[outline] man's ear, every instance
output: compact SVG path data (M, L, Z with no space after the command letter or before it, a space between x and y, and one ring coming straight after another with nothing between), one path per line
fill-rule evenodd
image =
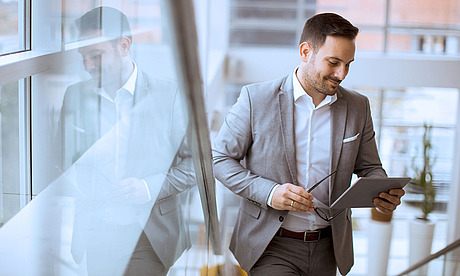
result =
M308 42L304 42L300 44L299 48L301 60L302 62L306 62L308 61L309 57L313 51L313 49Z
M121 37L119 41L118 47L122 56L126 56L129 55L131 43L131 40L127 37Z

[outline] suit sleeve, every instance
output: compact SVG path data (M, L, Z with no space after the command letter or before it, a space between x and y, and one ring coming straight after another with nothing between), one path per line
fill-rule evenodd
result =
M365 106L365 115L366 121L362 132L363 136L362 136L355 166L355 173L360 177L366 176L367 177L373 176L378 177L386 177L387 175L385 171L382 167L376 144L375 137L375 132L373 128L373 124L371 114L369 101L366 97Z
M248 169L243 166L241 162L247 154L253 142L252 135L254 121L252 119L253 108L250 96L247 87L243 87L237 102L228 113L220 130L214 141L213 152L214 170L216 178L220 181L233 192L240 196L261 207L267 209L267 200L272 189L277 183L270 180L254 174Z
M168 130L167 137L177 150L168 171L163 172L159 175L165 175L165 177L160 190L158 186L157 174L146 176L144 178L149 188L150 194L153 200L162 201L188 190L196 185L196 177L193 165L192 154L187 139L189 135L187 130L189 121L188 117L186 113L186 108L183 96L180 90L176 87L170 110L166 110L170 113L166 117L169 122L170 129Z

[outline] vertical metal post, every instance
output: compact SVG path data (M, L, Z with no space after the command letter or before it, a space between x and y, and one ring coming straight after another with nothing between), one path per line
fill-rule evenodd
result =
M172 45L175 53L174 57L179 76L180 85L186 95L192 127L190 134L190 144L192 151L194 166L204 214L205 221L214 254L221 254L221 243L217 211L215 187L215 181L212 169L212 155L203 95L203 85L199 61L198 41L197 37L193 1L191 0L165 0L172 32L171 36L172 40Z
M387 53L388 51L389 32L389 20L391 4L391 0L387 0L386 3L386 12L385 16L384 35L384 44L383 53Z

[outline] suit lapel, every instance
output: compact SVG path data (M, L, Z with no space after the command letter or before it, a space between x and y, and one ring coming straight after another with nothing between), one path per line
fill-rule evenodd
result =
M294 114L293 91L293 86L292 73L285 78L285 81L281 84L280 89L278 96L279 102L279 109L281 128L285 155L292 180L293 184L297 184L296 173L296 160L295 143L294 120Z
M340 86L337 92L337 100L331 106L331 168L331 172L337 170L339 160L341 153L342 148L342 144L345 132L345 128L347 117L347 102L343 99L343 95L340 90ZM335 178L336 174L331 177L330 186L330 196L332 195L333 185Z

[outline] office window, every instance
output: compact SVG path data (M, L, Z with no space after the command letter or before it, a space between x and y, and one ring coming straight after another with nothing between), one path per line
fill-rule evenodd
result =
M458 0L448 0L438 1L434 6L432 1L426 0L400 0L398 1L390 1L390 24L409 27L418 26L423 26L427 27L431 25L433 28L433 25L437 27L451 27L458 26L460 22L459 14L460 8L460 4ZM409 10L412 12L407 12Z
M0 87L0 164L0 226L5 223L21 209L21 203L24 192L22 188L19 184L20 183L19 136L19 82L12 82L1 86Z
M164 23L164 15L165 11L161 3L162 1L155 0L153 1L134 1L137 3L129 3L129 1L121 1L120 5L114 5L115 7L122 6L122 8L125 12L130 24L131 31L137 43L154 43L159 44L167 42L168 36ZM94 5L93 1L79 1L65 0L64 2L66 7L63 18L63 34L65 43L68 44L78 40L78 31L75 25L75 20L85 12L98 5ZM92 37L96 37L95 33Z
M458 89L421 87L417 88L406 88L397 90L361 88L356 89L370 97L372 113L378 146L383 165L389 175L414 177L413 165L418 166L422 163L422 138L424 131L424 124L430 125L432 129L432 142L435 161L433 168L433 178L437 193L437 202L442 203L447 203L451 176L457 119L455 115L457 113L459 93ZM408 195L404 200L418 200L417 191L408 187Z
M439 54L458 55L460 52L459 44L460 40L460 3L455 0L438 1L435 6L429 1L423 1L403 0L401 1L391 1L389 15L389 50L401 52L415 52L427 54Z
M169 36L172 31L162 1L123 1L117 8L127 16L132 39L127 39L124 19L120 16L112 17L109 9L97 13L99 26L108 27L107 32L95 32L86 28L90 25L76 19L97 6L94 1L68 2L63 14L62 51L55 54L62 62L31 76L32 144L32 187L34 198L28 206L42 209L33 221L52 217L55 236L44 247L60 245L60 275L84 270L83 274L122 275L131 258L150 245L170 274L182 275L189 271L198 271L207 264L210 254L209 233L205 231L203 213L209 209L202 210L192 158L196 158L197 151L190 148L190 134L194 131L190 123L185 91L181 89L174 59L175 52ZM26 210L18 215L17 221L30 221ZM39 232L47 232L47 225L39 225ZM49 267L45 266L36 268L45 274ZM163 274L158 269L144 274ZM58 204L60 208L47 208ZM116 32L117 37L112 37L112 31Z
M25 0L0 0L0 55L21 51L26 49L25 40L25 29L24 31L25 23L24 17L25 12L24 5Z
M232 0L230 44L234 46L296 46L305 20L318 13L329 12L339 13L361 29L357 39L357 47L359 51L398 52L410 53L456 55L460 55L460 4L457 0L439 1L433 6L432 1L405 0L401 1L377 0L348 1L344 0L299 0L275 3L271 1Z
M246 0L238 1L234 0L231 5L230 43L233 45L254 45L277 46L288 46L296 44L299 36L298 27L299 18L314 14L314 6L315 0L304 1L300 4L297 0L283 1L284 2L265 0L254 1Z
M305 21L316 13L329 12L334 12L342 15L361 28L361 33L358 39L360 49L365 50L381 50L383 42L383 27L385 23L385 0L373 1L352 1L308 0L295 0L287 2L258 1L240 0L232 0L231 29L230 43L235 46L239 45L290 46L297 45Z

